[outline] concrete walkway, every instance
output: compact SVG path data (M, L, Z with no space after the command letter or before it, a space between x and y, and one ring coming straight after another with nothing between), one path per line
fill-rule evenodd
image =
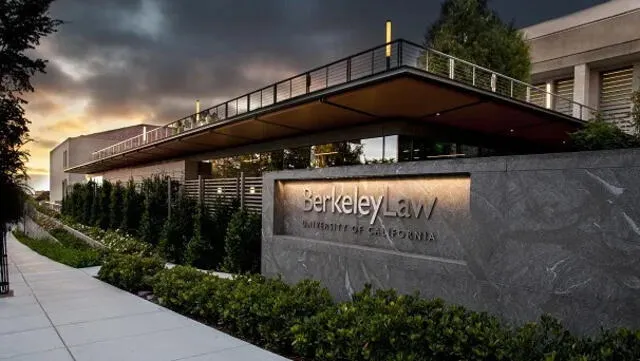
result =
M26 361L99 360L184 360L193 361L216 360L258 360L273 361L285 359L116 288L91 277L91 270L74 269L53 261L34 252L19 242L9 232L7 236L11 287L14 291L14 297L0 299L0 360L8 359Z

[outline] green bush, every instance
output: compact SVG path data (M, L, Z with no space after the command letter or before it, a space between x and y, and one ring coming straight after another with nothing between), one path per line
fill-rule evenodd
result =
M113 187L111 183L107 180L103 180L102 185L97 187L95 205L93 209L95 214L91 217L94 221L94 225L102 229L108 229L110 225L111 201L111 195Z
M602 119L600 114L596 118L588 122L583 129L570 134L573 147L577 150L584 151L614 149L637 147L640 146L638 139L624 132L617 126Z
M446 306L441 300L423 300L416 296L397 295L394 291L379 291L373 294L369 287L355 295L353 301L341 303L304 321L293 328L295 339L295 350L303 356L319 360L506 360L507 334L497 319L481 313L470 312L459 306Z
M162 232L168 213L168 180L160 176L154 176L143 181L142 187L144 196L144 200L142 216L140 223L140 239L143 241L153 245L157 245L160 239Z
M158 245L160 253L168 260L177 263L183 263L185 250L193 235L194 227L193 220L195 205L193 201L187 197L184 191L180 191L172 202L171 212L164 225L161 239Z
M123 196L123 209L121 229L126 233L139 236L139 229L144 200L141 194L136 189L134 181L130 180L125 188Z
M102 266L98 274L98 278L117 287L134 293L145 290L151 290L150 279L164 268L164 262L156 257L141 257L130 255L118 255L114 254L107 259Z
M44 256L53 260L75 268L80 268L96 266L101 264L104 257L104 252L91 248L84 248L80 249L69 247L44 239L34 239L27 236L23 233L18 231L14 231L15 237L22 243L34 251Z
M249 212L245 209L241 209L234 214L228 226L225 239L225 255L222 267L226 272L234 273L259 272L260 268L261 236L261 219L259 214Z
M521 361L530 361L545 360L545 357L552 355L555 360L570 360L571 356L581 352L583 346L580 339L574 336L567 330L563 327L559 321L547 315L543 315L539 322L534 322L528 323L518 328L514 333L511 341L512 349L509 353L513 359Z
M112 188L111 193L109 197L109 229L117 230L121 225L123 220L123 216L124 198L125 189L119 180Z
M256 275L236 278L232 280L219 278L185 266L177 266L172 269L162 271L153 278L153 291L158 303L175 311L189 316L212 325L219 326L237 336L271 350L287 354L292 353L293 334L291 330L294 325L329 307L333 303L327 290L320 287L318 282L304 281L294 286L290 286L279 280L269 279Z
M218 265L216 253L222 253L223 249L216 249L213 242L216 235L216 230L214 221L208 210L204 204L196 205L196 212L193 219L193 236L187 245L185 252L185 263L201 269L215 269Z

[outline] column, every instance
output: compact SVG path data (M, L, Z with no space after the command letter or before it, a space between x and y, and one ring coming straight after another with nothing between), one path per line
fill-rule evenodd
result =
M573 98L574 102L584 105L589 105L590 101L589 97L590 91L590 70L588 64L582 64L574 66L574 79ZM587 120L590 118L589 112L578 105L574 103L573 110L573 116L580 119Z
M553 108L553 99L552 94L554 90L554 84L553 80L550 80L546 82L546 97L545 106L548 110Z

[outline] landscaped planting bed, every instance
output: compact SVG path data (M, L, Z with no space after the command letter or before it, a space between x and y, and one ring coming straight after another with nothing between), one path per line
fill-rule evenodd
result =
M348 302L334 303L327 290L314 281L305 280L295 285L288 285L277 279L268 279L259 275L239 276L232 279L223 279L203 273L192 267L180 266L165 270L157 259L131 256L112 256L106 262L99 274L100 279L133 292L148 291L153 293L152 299L161 305L282 355L307 360L413 360L456 361L462 360L559 361L640 361L640 332L623 329L602 332L599 336L591 338L572 335L555 319L544 316L539 321L515 328L488 314L471 311L460 306L446 304L440 300L425 300L416 295L399 295L392 291L373 291L367 288L358 293Z
M14 231L14 236L22 243L34 251L53 260L75 268L81 268L101 265L105 252L101 250L92 248L82 241L72 238L73 236L68 233L64 234L62 232L54 232L56 238L62 243L57 243L49 240L41 239L34 239L27 236L23 233L19 231Z

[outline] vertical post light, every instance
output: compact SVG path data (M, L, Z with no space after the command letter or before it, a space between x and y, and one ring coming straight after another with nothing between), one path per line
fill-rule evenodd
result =
M200 104L199 100L196 100L196 121L199 121L200 119Z
M386 42L385 40L386 46L385 51L386 61L386 65L387 69L390 69L390 64L392 48L391 47L392 29L392 25L390 20L387 20L386 23Z

